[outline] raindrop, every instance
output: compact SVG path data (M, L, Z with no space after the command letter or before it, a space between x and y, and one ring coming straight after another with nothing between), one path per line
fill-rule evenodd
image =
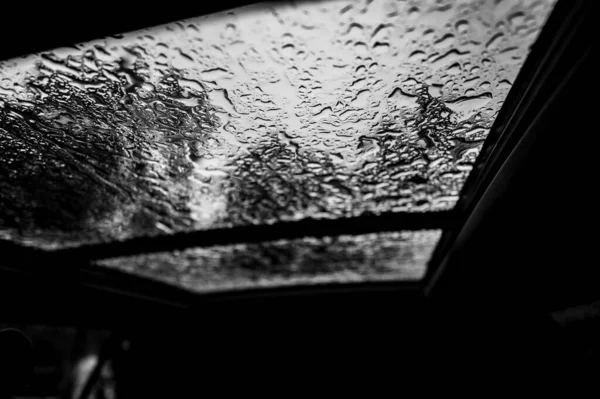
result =
M497 88L502 89L508 89L513 86L511 82L505 79L503 80L502 80L498 83Z
M408 16L410 20L414 20L418 18L420 15L420 9L417 7L411 7L408 11Z
M513 26L517 26L521 25L524 21L524 13L520 11L513 13L508 17L508 19L509 23Z
M472 78L466 79L463 83L463 87L468 88L469 88L475 85L476 83L480 78L477 76Z
M366 78L360 78L352 82L351 87L364 87L366 83Z
M446 102L446 106L455 112L464 114L465 116L469 116L476 112L488 103L492 99L492 95L489 91L476 96L468 96L460 97L453 101Z
M223 89L215 89L209 92L209 97L212 103L220 107L227 112L232 114L236 112L233 104L228 95L227 90Z
M359 91L352 100L352 103L357 106L364 107L367 105L367 100L369 96L370 92L367 88L363 90Z
M340 15L342 15L346 13L353 8L353 5L348 5L344 7L340 10Z
M499 46L500 41L504 36L504 34L502 33L495 33L489 40L486 44L486 48L489 50L495 49Z
M428 93L433 97L440 97L441 95L442 86L440 85L432 85L428 87Z
M217 81L221 79L229 77L229 75L228 71L222 68L217 67L217 68L208 69L203 71L200 73L201 79L209 81Z
M283 46L282 47L282 51L283 55L289 58L290 58L294 55L295 51L295 46L292 44L287 44Z
M354 46L357 55L367 55L369 52L367 46L364 42L356 42Z
M375 53L379 54L383 54L388 52L390 47L389 43L377 42L376 42L373 47Z
M228 23L226 26L224 34L225 38L231 38L235 36L237 32L237 29L235 25L236 24Z
M457 22L456 21L455 27L458 32L462 34L466 33L468 31L469 27L469 22L466 20L461 20Z
M332 111L331 107L328 106L321 109L321 110L313 115L317 121L325 118L331 116L332 112Z
M518 62L523 58L519 53L518 55L519 47L510 47L501 51L499 55L496 57L496 61L502 64L513 64Z
M420 50L416 50L409 54L408 60L412 62L419 61L424 59L426 55L424 51Z
M442 37L434 42L434 47L439 48L441 48L450 45L454 40L455 36L452 34L447 34Z
M432 66L438 67L458 61L466 57L471 51L464 51L462 52L456 49L453 49L440 56L434 59L431 63Z
M364 65L360 65L356 68L355 73L361 75L362 74L366 73L366 67Z
M461 71L461 67L459 63L455 63L453 64L447 68L446 72L449 74L454 75L459 74Z
M363 33L363 25L362 25L358 23L354 22L349 25L349 26L346 32L345 31L345 35L350 35L356 37L361 37Z
M386 32L393 25L387 24L380 24L376 28L371 35L371 39L376 40L380 38L381 37L385 36Z

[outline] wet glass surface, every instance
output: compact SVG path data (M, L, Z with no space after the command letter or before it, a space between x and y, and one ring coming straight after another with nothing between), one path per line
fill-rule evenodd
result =
M377 0L286 3L271 6L259 5L156 27L0 63L0 238L49 249L191 230L314 218L333 218L388 211L428 212L451 209L516 75L551 8L553 1L400 1Z
M98 261L101 266L111 267L156 279L201 293L223 290L258 288L267 288L279 286L377 281L405 281L421 279L426 272L426 264L441 234L441 229L427 231L384 233L350 236L345 235L334 237L282 240L257 244L243 244L190 249L182 251L149 254Z
M0 238L48 250L204 229L266 224L310 218L331 219L389 212L438 212L452 209L502 103L553 5L554 0L416 1L366 0L260 4L0 62ZM224 289L338 282L420 279L441 230L300 239L193 249L104 260L98 264L136 273L200 292Z

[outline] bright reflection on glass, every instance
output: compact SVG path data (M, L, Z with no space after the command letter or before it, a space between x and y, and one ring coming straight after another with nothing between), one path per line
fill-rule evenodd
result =
M451 209L515 77L552 6L553 1L415 1L375 0L284 3L259 5L156 27L0 63L0 219L0 237L47 249L208 228L316 218L333 218L388 211L428 212Z

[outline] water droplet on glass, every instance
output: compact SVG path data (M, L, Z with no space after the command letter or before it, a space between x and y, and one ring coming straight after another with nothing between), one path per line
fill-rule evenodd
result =
M298 2L293 5L277 4L252 6L252 12L221 13L150 29L29 57L0 63L0 167L7 172L0 193L5 225L0 226L2 236L47 247L56 247L207 228L266 223L310 217L327 218L393 211L427 211L452 208L479 150L476 142L484 139L553 2L544 0L539 18L534 3L504 0L498 7L492 2L435 2L431 4L377 0L362 3L342 2Z
M420 15L420 9L417 7L410 7L408 11L408 16L410 20L414 20L418 18Z
M495 34L490 38L486 44L486 48L489 50L492 50L497 48L501 40L504 36L504 34L500 32Z
M455 27L458 32L462 34L466 33L468 31L469 27L469 22L465 20L461 20L457 22L456 21Z

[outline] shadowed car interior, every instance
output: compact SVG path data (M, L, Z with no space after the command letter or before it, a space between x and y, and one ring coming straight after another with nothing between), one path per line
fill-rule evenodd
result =
M435 390L481 393L479 385L504 389L524 383L540 388L581 388L592 382L599 368L599 282L595 267L595 146L590 142L598 128L595 113L597 85L593 21L598 10L592 0L398 0L241 2L227 0L214 5L176 3L162 9L101 6L93 15L52 4L31 10L24 4L0 29L5 37L14 37L0 51L0 349L0 398L101 398L166 397L333 392L338 395L366 388L371 396L413 388L427 394ZM18 36L24 19L38 33Z

